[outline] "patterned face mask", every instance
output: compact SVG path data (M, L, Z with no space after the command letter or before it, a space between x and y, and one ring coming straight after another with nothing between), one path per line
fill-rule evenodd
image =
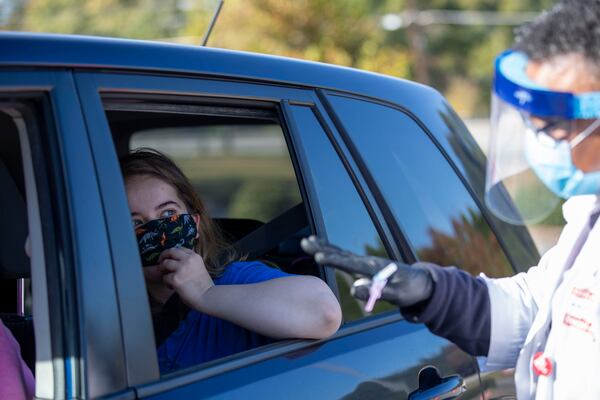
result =
M176 247L184 247L190 249L194 249L198 232L195 222L190 214L180 214L165 218L153 220L135 228L140 254L143 266L157 265L160 254L165 250Z

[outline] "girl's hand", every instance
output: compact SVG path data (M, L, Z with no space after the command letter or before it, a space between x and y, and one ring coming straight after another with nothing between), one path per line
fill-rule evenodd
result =
M200 310L202 309L203 297L214 284L206 268L202 257L192 250L185 248L172 248L162 252L158 261L159 270L163 273L162 279L164 283L176 291L182 300L190 307Z

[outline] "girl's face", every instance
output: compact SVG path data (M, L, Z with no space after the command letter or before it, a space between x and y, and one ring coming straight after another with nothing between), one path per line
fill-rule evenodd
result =
M152 220L169 217L178 214L189 213L183 201L178 195L176 189L171 185L154 176L146 175L137 175L126 178L125 183L132 221L134 228ZM160 293L161 288L167 288L162 282L162 274L157 267L145 267L143 272L147 282L154 285L150 291L157 300L163 297ZM191 215L194 220L199 230L199 217L196 213ZM169 290L165 296L164 301L169 296L172 290Z
M130 211L133 225L136 227L152 220L169 217L178 214L189 213L183 201L179 197L175 188L171 185L154 176L146 175L136 175L126 179L125 183Z

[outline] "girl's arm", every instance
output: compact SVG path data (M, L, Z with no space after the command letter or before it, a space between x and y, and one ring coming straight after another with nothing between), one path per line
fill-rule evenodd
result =
M291 276L281 277L258 283L234 285L215 285L207 272L201 257L193 251L185 248L173 248L163 252L159 259L159 267L163 274L163 281L177 292L183 301L190 307L207 314L227 320L248 329L273 338L324 338L336 332L341 322L341 310L338 302L328 286L320 279L310 276Z
M253 284L212 286L190 306L202 312L224 319L261 334L274 338L312 338L317 339L329 336L336 332L341 322L341 310L338 302L328 286L321 279L310 276L288 276Z

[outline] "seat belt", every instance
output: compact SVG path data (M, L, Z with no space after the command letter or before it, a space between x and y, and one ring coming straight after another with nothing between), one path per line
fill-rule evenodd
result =
M235 243L233 246L241 255L245 255L251 260L263 255L278 245L283 240L289 238L308 225L308 221L303 201L252 232Z

